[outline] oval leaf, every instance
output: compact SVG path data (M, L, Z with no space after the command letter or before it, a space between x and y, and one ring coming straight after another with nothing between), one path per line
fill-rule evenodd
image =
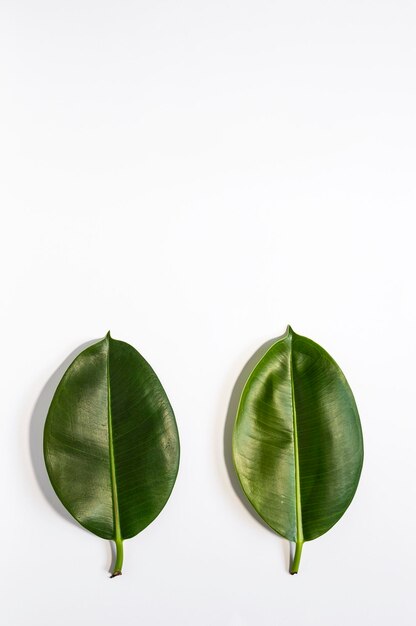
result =
M135 536L154 520L167 502L176 480L179 462L179 438L174 414L165 392L154 371L141 355L130 344L112 339L109 333L104 339L90 346L77 356L65 373L56 390L46 420L44 432L44 458L51 483L60 500L78 522L97 536L116 541L117 557L113 576L121 574L123 555L123 540Z
M236 471L245 494L257 512L272 529L289 540L297 543L291 573L297 573L303 544L327 532L340 518L349 506L357 487L363 462L363 444L360 420L352 392L340 368L324 349L311 340L298 335L289 327L285 336L274 343L253 370L243 390L233 431L233 455Z

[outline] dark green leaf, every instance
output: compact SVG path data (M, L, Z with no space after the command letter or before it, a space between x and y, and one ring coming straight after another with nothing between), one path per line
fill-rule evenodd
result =
M363 462L363 443L359 416L351 390L340 368L324 349L309 339L296 335L289 326L286 335L274 343L251 373L242 394L233 431L233 455L235 467L245 495L259 514L272 529L289 540L296 542L296 552L291 572L297 573L303 543L318 537L328 531L340 518L349 506L357 487Z
M129 344L112 339L109 333L105 338L83 351L71 364L58 385L47 416L44 433L44 457L50 480L60 500L78 522L97 536L116 541L117 559L113 575L121 574L123 556L123 540L135 536L154 520L168 500L177 476L179 460L179 439L174 414L165 392L154 371L139 353Z

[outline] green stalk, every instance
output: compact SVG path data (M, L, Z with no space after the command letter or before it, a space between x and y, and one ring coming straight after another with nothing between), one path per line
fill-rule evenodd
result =
M294 574L298 572L304 539L303 531L300 477L299 446L298 438L297 419L295 393L293 371L293 356L292 345L293 339L292 334L292 330L289 325L288 330L290 341L290 368L291 390L292 401L293 421L294 447L295 482L295 495L296 517L296 548L293 562L290 573Z
M298 541L300 542L296 542L296 546L295 553L293 561L290 572L293 576L293 574L297 574L298 572L301 556L304 541Z
M123 540L120 538L116 538L115 542L116 548L116 560L113 573L112 572L111 578L115 577L122 574L123 556Z
M106 337L108 343L107 348L107 384L108 406L108 424L109 440L111 481L113 505L114 524L116 552L116 562L111 578L122 574L123 554L123 542L121 533L117 486L116 477L113 436L112 418L111 395L109 363L110 341L111 339L109 331Z

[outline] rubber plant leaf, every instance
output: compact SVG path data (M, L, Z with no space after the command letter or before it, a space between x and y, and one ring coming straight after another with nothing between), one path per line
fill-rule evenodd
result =
M133 537L149 525L163 509L171 493L177 476L179 461L179 438L174 414L166 394L156 374L147 362L131 345L111 338L109 332L104 339L90 346L77 356L65 373L56 390L47 416L44 431L44 458L51 483L60 500L73 517L84 527L99 537L114 541L116 545L116 560L113 576L121 574L123 559L123 540Z
M298 572L303 544L324 534L341 518L351 502L358 484L363 462L363 442L360 421L353 394L340 368L326 351L310 339L297 335L289 326L286 334L274 343L255 367L248 379L243 390L233 430L233 456L235 468L243 490L255 510L274 531L297 544L291 570L292 575Z

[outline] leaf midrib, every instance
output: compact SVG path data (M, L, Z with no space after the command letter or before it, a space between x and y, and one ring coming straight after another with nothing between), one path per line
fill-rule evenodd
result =
M294 452L295 474L295 500L296 522L296 543L302 544L304 540L303 532L302 517L300 478L299 448L298 443L297 417L293 370L293 335L291 329L289 330L290 348L289 364L290 370L291 396L293 427Z
M109 361L110 353L110 337L108 332L107 338L107 361L106 365L107 373L107 392L108 414L109 451L110 459L110 471L112 495L113 506L114 528L115 535L114 539L118 541L122 539L121 534L120 520L116 474L113 438L112 410L111 403L110 365Z

